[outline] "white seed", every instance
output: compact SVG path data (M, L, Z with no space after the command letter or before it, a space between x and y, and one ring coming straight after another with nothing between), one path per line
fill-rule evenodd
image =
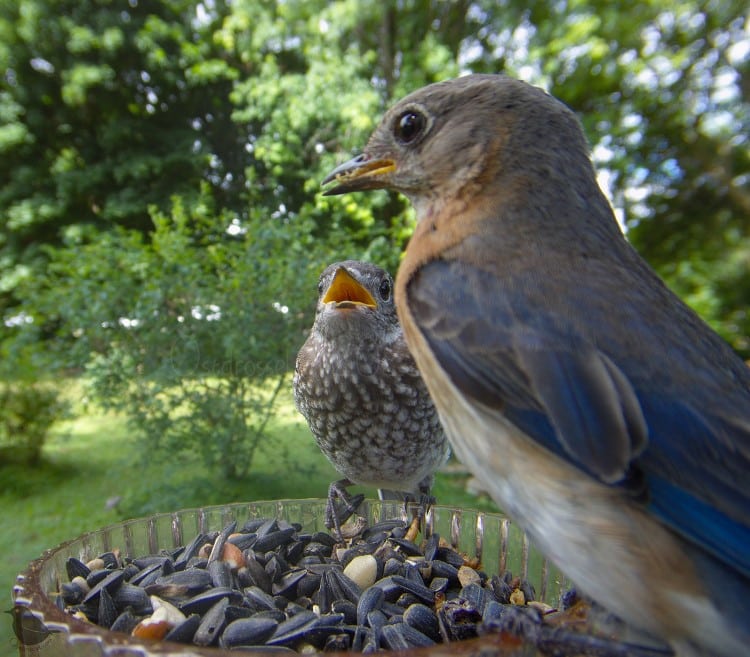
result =
M104 560L98 557L86 562L86 566L92 571L96 571L100 570L104 568L105 564Z
M184 614L175 606L168 602L156 596L151 595L150 598L154 611L151 617L152 622L166 621L172 627L176 626L183 622L186 618Z
M90 587L87 582L84 578L80 576L75 576L71 581L71 583L76 585L79 589L85 593L87 593L90 591Z
M371 586L375 582L377 575L377 560L371 555L361 555L352 559L344 570L344 574L352 580L363 590Z

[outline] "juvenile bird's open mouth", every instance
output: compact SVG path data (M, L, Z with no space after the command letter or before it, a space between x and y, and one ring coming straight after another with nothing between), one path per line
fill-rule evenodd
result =
M382 188L387 184L381 177L394 171L396 167L394 159L384 158L368 160L365 154L360 155L336 167L323 181L323 186L334 181L336 185L324 191L322 195L336 195L352 191Z
M352 308L361 305L376 308L377 302L369 292L355 279L349 273L345 268L339 267L336 272L332 281L323 299L323 303L336 302L336 307L341 309Z

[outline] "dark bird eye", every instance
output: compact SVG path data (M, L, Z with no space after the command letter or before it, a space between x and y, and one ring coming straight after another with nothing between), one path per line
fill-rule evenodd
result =
M322 279L321 282L320 280L317 287L318 291L319 296L320 295L323 293L324 287Z
M425 116L414 110L409 110L402 114L397 120L395 124L395 135L397 140L403 144L408 144L415 140L421 133L424 129L426 122Z
M391 295L392 285L390 278L385 278L380 282L379 292L380 296L383 301L388 301Z

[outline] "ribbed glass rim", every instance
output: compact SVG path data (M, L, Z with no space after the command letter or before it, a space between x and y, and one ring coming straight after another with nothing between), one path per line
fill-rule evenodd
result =
M214 657L231 653L219 648L201 648L166 642L149 642L105 629L70 616L58 606L55 593L66 579L65 561L72 556L86 561L103 552L118 548L123 557L137 557L184 545L197 533L220 530L232 521L244 522L248 519L271 516L301 523L306 531L323 530L324 499L310 498L244 502L185 509L128 520L83 534L46 551L18 576L13 590L15 626L21 655L79 655L87 657L134 657L179 656ZM536 589L537 599L556 606L569 583L530 543L522 531L502 514L435 505L426 514L422 536L428 536L436 531L456 549L480 560L483 568L490 575L510 569L514 575L529 579ZM365 500L358 512L371 523L387 518L406 516L402 503L387 501ZM499 646L497 636L462 642L468 648L471 643L484 654L490 647L495 655L537 654ZM398 653L424 657L455 651L456 644L446 644ZM254 656L271 657L271 652L255 651ZM343 656L361 653L338 653Z

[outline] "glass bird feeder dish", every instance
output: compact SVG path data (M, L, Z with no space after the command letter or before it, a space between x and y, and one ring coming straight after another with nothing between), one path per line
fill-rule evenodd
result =
M304 534L327 531L323 524L325 499L304 499L238 503L165 513L119 523L77 537L47 551L18 576L14 590L14 629L19 640L19 654L23 657L155 657L159 656L212 657L245 653L215 646L203 647L162 640L154 641L106 629L66 612L60 593L64 584L70 582L66 565L71 557L84 563L102 554L117 550L122 561L173 551L200 534L218 533L236 520L238 528L252 519L270 518L301 524ZM556 607L569 584L558 570L548 563L529 542L519 528L499 514L434 505L424 520L418 543L435 533L467 559L481 564L481 570L490 576L508 571L533 585L536 600ZM510 640L498 634L488 634L479 638L401 650L397 654L413 657L466 654L488 657L537 655L536 649L516 639ZM399 518L407 519L402 504L394 502L365 501L357 511L370 526L386 519ZM280 647L257 646L249 653L261 657L277 657ZM344 651L337 654L352 657L362 652Z

